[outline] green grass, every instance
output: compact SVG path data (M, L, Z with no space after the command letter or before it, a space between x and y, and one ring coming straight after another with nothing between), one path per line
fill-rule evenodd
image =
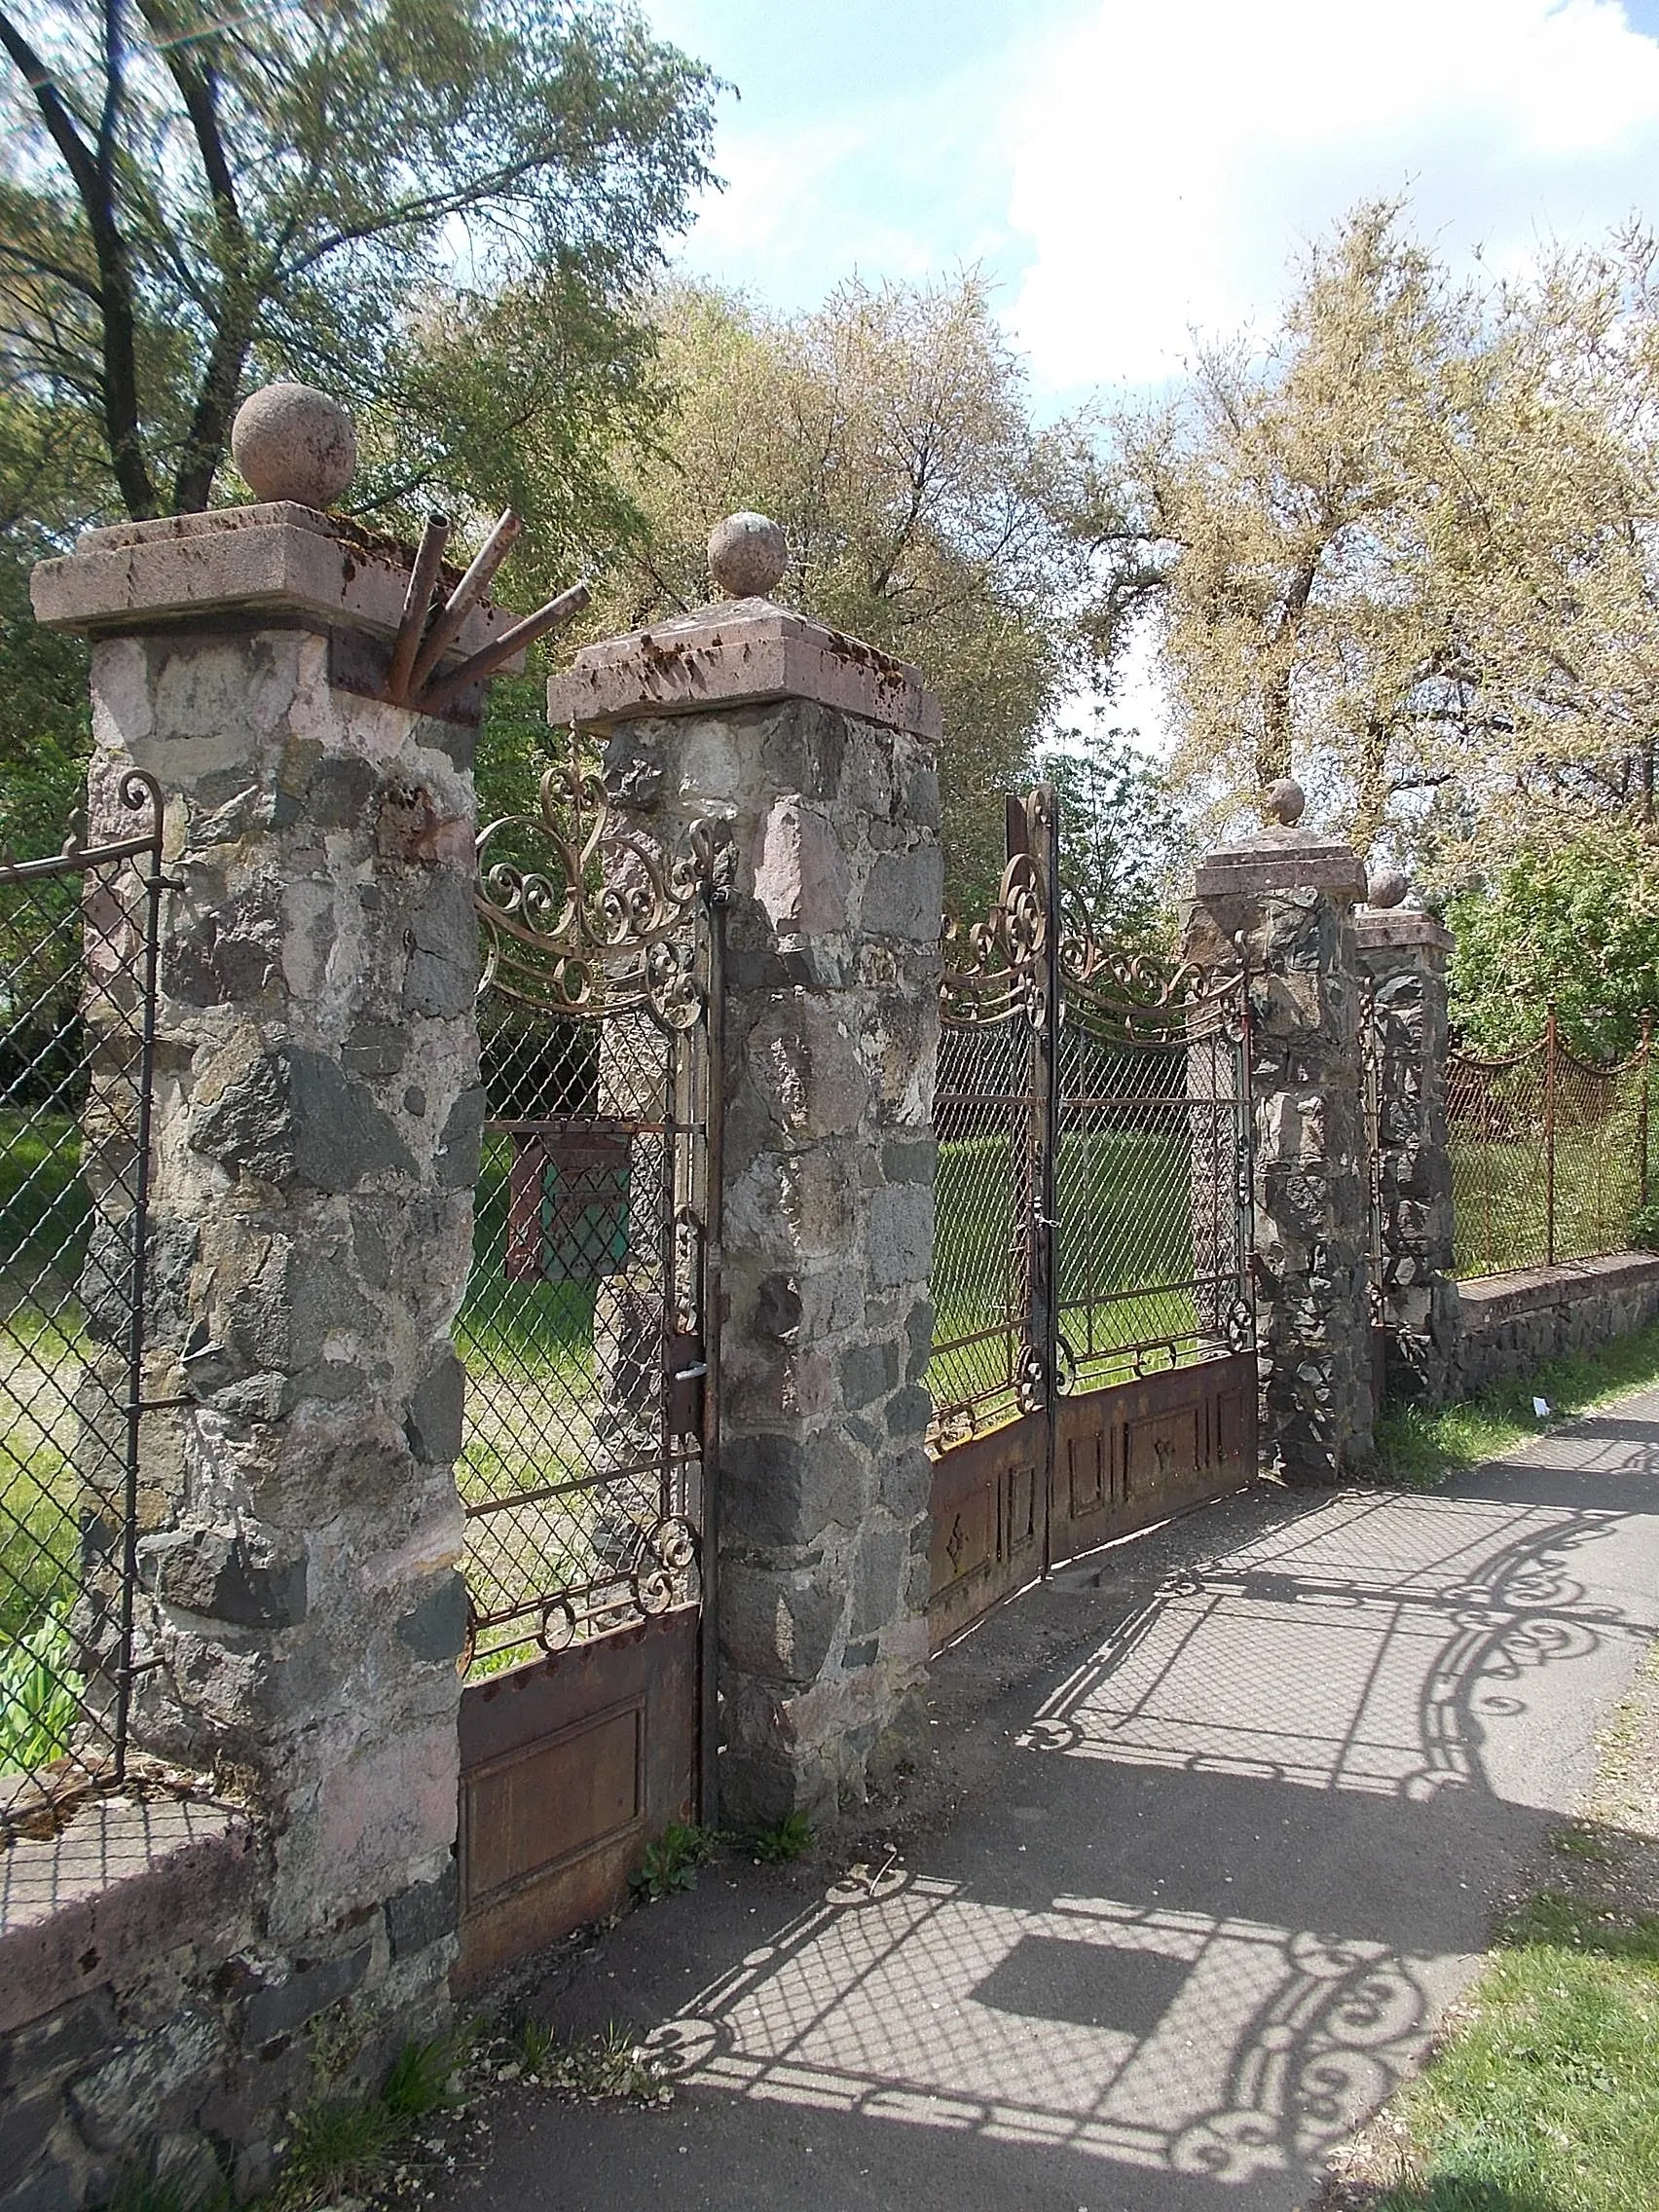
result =
M1190 1292L1147 1287L1186 1281L1195 1270L1191 1209L1191 1147L1187 1135L1155 1131L1069 1132L1061 1147L1056 1173L1061 1333L1091 1384L1117 1380L1130 1368L1113 1356L1133 1344L1195 1337L1198 1321ZM953 1403L982 1390L997 1361L1014 1357L1024 1317L1013 1309L1014 1279L1008 1253L1021 1215L1024 1147L1010 1137L980 1136L945 1141L940 1148L936 1191L937 1244L931 1285L939 1346L926 1379L937 1402ZM1006 1331L1009 1343L952 1347L956 1341L983 1330Z
M1377 1449L1384 1478L1412 1489L1433 1489L1455 1474L1500 1456L1544 1425L1531 1408L1534 1395L1547 1400L1553 1419L1583 1412L1607 1399L1659 1381L1659 1321L1598 1348L1546 1363L1529 1377L1493 1385L1475 1397L1431 1411L1410 1404L1387 1404L1377 1425Z
M1424 2074L1402 2094L1394 2114L1410 2137L1415 2177L1384 2194L1377 2212L1650 2212L1659 2202L1659 1915L1631 1912L1599 1897L1550 1890L1538 1894L1509 1919L1474 1994L1472 2014L1454 2032Z
M1528 1142L1488 1142L1453 1134L1449 1147L1456 1212L1455 1271L1461 1276L1487 1275L1546 1265L1548 1255L1546 1158L1541 1134ZM1630 1246L1640 1205L1640 1127L1635 1105L1585 1126L1557 1128L1555 1175L1555 1257L1559 1261L1597 1256Z
M1596 1775L1581 1814L1551 1835L1559 1866L1541 1889L1502 1918L1484 1971L1421 2076L1410 2083L1357 2146L1371 2212L1644 2212L1659 2203L1659 1854L1650 1777L1659 1740L1659 1642L1648 1647L1630 1691L1601 1732Z
M47 1614L19 1638L0 1645L0 1777L37 1772L67 1751L79 1714L83 1683L74 1667L74 1645L64 1621Z
M48 1112L0 1109L0 1281L19 1286L45 1274L71 1284L78 1276L85 1251L90 1210L88 1196L80 1178L80 1131L72 1117Z

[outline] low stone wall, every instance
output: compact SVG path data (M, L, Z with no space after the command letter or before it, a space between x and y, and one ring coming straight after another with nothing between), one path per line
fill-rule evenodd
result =
M258 1831L240 1812L197 1800L115 1798L88 1803L57 1837L18 1841L0 1857L0 2212L66 2212L106 2199L122 2179L150 2174L192 2202L230 2187L239 2200L269 2184L285 2113L306 2102L325 2063L330 2089L373 2086L393 2054L385 2018L403 1954L431 1940L433 1919L453 1919L453 1900L407 1893L301 1957L279 1953L263 1933L271 1856Z
M1659 1254L1630 1252L1487 1278L1466 1280L1458 1285L1461 1318L1451 1381L1452 1395L1467 1396L1493 1382L1528 1374L1548 1359L1607 1343L1659 1317Z

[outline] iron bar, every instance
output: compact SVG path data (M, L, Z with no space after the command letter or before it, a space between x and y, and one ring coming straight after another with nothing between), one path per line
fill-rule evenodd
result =
M405 705L409 702L412 672L431 611L431 605L450 530L450 519L439 511L428 513L411 573L387 680L387 696L393 704Z
M528 646L571 620L591 603L591 586L580 581L544 605L540 609L506 629L448 674L441 682L431 684L418 696L417 704L424 714L440 715L469 688Z
M124 1516L114 1765L115 1785L125 1782L133 1673L134 1597L137 1574L137 1533L147 1264L152 1100L155 1056L161 900L163 885L163 805L159 787L141 771L132 771L123 782L123 801L134 803L129 792L142 789L153 810L154 841L144 887L145 919L139 1074L135 1135L135 1164L127 1351L128 1404L125 1425Z
M1639 1206L1645 1212L1649 1198L1650 1158L1650 1136L1649 1125L1653 1017L1651 1010L1644 1010L1641 1018L1639 1052L1640 1078L1639 1100Z
M707 904L709 1010L705 1035L702 1112L704 1186L703 1336L708 1374L702 1395L702 1434L700 1591L702 1605L698 1648L699 1761L699 1820L706 1827L718 1825L718 1691L719 1536L720 1359L724 1088L724 978L726 896L712 886Z
M1546 1267L1554 1267L1556 1252L1556 1123L1558 1065L1558 1030L1556 1006L1552 1001L1547 1007L1546 1027L1544 1134L1546 1168Z
M508 555L522 529L521 520L510 508L504 510L448 600L431 624L416 655L409 679L409 697L419 698L444 654L459 634L468 611L481 596Z

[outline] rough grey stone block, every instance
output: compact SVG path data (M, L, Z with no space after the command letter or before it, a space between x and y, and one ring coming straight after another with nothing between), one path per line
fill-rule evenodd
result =
M139 2139L156 2131L168 2108L185 2093L203 2084L212 2066L224 2056L225 2039L218 2023L203 2011L188 2008L175 2014L159 2032L135 2044L70 2083L67 2097L82 2132L94 2149L111 2152L129 2149Z
M395 1125L362 1085L351 1082L335 1061L317 1052L296 1049L288 1056L294 1123L293 1161L296 1175L319 1190L341 1193L352 1190L369 1173L384 1169L414 1177L417 1171L408 1147Z
M908 1555L907 1533L897 1528L866 1528L860 1538L853 1583L853 1596L849 1634L852 1638L875 1634L898 1613L901 1585Z
M63 2111L58 2097L47 2090L27 2097L9 2096L0 2111L0 2173L17 2176L25 2172L47 2143Z
M797 1334L802 1316L802 1301L795 1283L784 1273L774 1272L762 1277L758 1287L752 1325L756 1334L780 1343L791 1343Z
M213 1098L193 1105L188 1126L188 1140L193 1149L218 1161L227 1167L271 1182L282 1182L294 1169L294 1137L288 1067L280 1055L260 1053L245 1060L239 1071L217 1081Z
M458 1870L453 1862L436 1880L414 1884L387 1900L385 1911L391 1955L394 1960L418 1952L455 1932L458 1919L459 1902Z
M899 1346L891 1342L856 1344L843 1353L841 1360L842 1402L850 1412L868 1405L894 1388L899 1381L901 1363Z
M242 1537L228 1538L214 1530L198 1530L146 1538L141 1547L146 1583L164 1602L199 1615L255 1629L280 1629L296 1625L307 1616L307 1559L303 1552L296 1558L256 1561Z
M441 1188L469 1189L477 1182L483 1131L486 1115L486 1093L481 1087L461 1092L447 1117L439 1140L435 1160L436 1178Z
M432 884L410 921L413 946L402 991L402 1005L408 1013L421 1015L453 1017L466 1014L472 1006L477 977L477 926L470 882L457 871L446 871Z
M719 1624L722 1652L752 1677L801 1685L813 1681L824 1665L843 1609L843 1597L820 1571L780 1572L734 1561L722 1574Z
M828 1526L853 1526L859 1511L861 1460L843 1437L833 1430L820 1430L805 1440L780 1433L731 1439L723 1450L721 1471L731 1526L742 1530L746 1543L798 1547L816 1542Z
M459 1455L462 1436L466 1383L465 1368L452 1351L443 1355L422 1381L411 1399L405 1422L405 1434L416 1458L432 1465L452 1464Z
M75 2212L81 2200L79 2189L71 2170L57 2160L51 2160L35 2173L0 2194L0 2212Z
M933 1256L934 1225L934 1196L930 1187L909 1184L882 1189L873 1195L868 1205L866 1252L871 1282L881 1290L926 1282Z
M938 941L943 903L943 861L940 847L928 843L906 854L884 854L875 861L865 888L861 911L862 928L870 935L895 937L918 942Z
M280 2035L289 2034L355 1989L365 1976L371 1954L370 1946L365 1944L344 1955L300 1967L284 1980L260 1989L248 2002L244 2013L245 2034L249 2043L261 2044Z
M467 1593L461 1574L452 1571L443 1575L432 1590L408 1613L398 1621L396 1633L400 1641L421 1660L436 1663L455 1658L464 1647L467 1629Z

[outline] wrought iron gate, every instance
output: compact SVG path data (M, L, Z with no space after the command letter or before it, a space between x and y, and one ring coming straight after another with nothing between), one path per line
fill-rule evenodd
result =
M937 1124L940 1143L934 1280L932 1636L936 1646L1054 1563L1240 1485L1255 1467L1256 1379L1249 1265L1251 1238L1247 995L1242 975L1212 982L1194 970L1114 958L1061 880L1054 793L1045 786L1009 807L1008 862L990 914L969 929L946 929Z
M539 813L498 822L480 835L476 902L485 947L478 1010L486 1110L471 1279L456 1335L468 1374L460 1480L467 1522L468 1677L461 1705L461 1984L611 1906L652 1832L706 1811L710 1798L716 1403L712 1253L718 1202L718 1020L721 930L713 843L668 855L575 758L543 778Z

